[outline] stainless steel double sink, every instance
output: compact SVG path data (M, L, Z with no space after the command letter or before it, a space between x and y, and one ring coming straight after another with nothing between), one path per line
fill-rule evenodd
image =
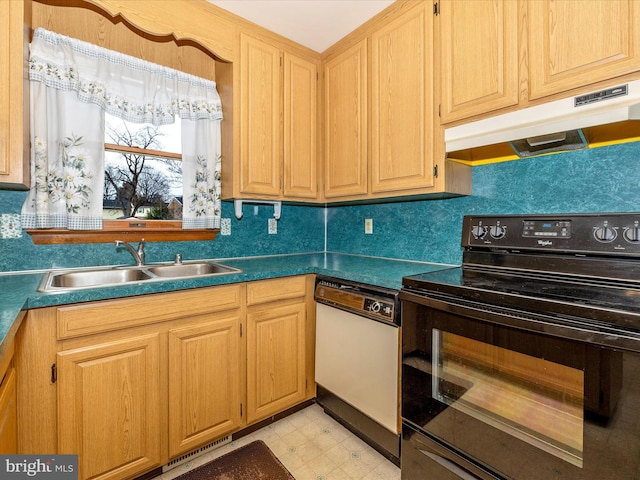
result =
M106 286L127 285L127 284L165 280L216 276L242 272L242 270L211 261L196 261L180 263L160 263L138 266L97 267L89 269L52 271L45 275L38 289L42 292L68 291Z

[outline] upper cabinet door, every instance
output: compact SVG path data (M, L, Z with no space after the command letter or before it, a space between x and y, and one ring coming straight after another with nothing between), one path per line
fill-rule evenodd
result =
M317 86L318 68L316 63L307 60L285 52L284 57L284 184L283 197L317 199Z
M371 39L371 179L370 192L375 193L433 186L434 103L432 78L433 74L433 15L424 5L405 13L372 34Z
M241 174L240 192L249 194L280 197L282 167L281 150L281 75L280 62L281 54L278 48L246 35L241 35L241 90L240 95L241 113L241 160L240 164Z
M440 0L440 40L441 116L442 124L482 114L518 104L518 53L519 49L518 32L518 0ZM546 3L538 0L533 3Z
M537 0L528 2L529 32L529 98L534 99L602 81L640 70L640 3L636 0Z
M30 20L25 15L24 11L28 3L20 1L0 1L0 86L0 149L0 188L21 189L28 189L30 176L29 165L29 129L28 86L25 79L27 69L25 65L25 55L29 29L24 27Z
M367 64L367 55L366 38L352 47L331 59L324 66L325 159L324 170L324 179L325 197L329 198L353 195L363 195L367 193Z

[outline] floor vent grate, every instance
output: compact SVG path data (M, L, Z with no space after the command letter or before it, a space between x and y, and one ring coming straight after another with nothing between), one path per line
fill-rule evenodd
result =
M173 469L204 454L213 450L221 447L231 442L231 436L229 435L204 446L196 450L186 454L173 460L167 464L162 467L163 473Z

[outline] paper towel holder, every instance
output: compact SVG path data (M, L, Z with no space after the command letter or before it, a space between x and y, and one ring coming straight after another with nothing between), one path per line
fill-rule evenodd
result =
M243 213L242 209L243 207L243 203L254 204L260 204L273 205L274 209L274 213L273 215L276 220L279 220L281 215L281 201L268 201L248 199L235 199L234 202L235 217L239 220L243 217Z

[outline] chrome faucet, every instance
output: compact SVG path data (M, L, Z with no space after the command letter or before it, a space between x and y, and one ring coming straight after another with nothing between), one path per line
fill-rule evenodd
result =
M135 261L137 266L143 266L145 261L145 254L144 250L145 242L144 238L140 240L138 245L137 250L128 243L118 240L115 241L115 245L116 249L121 247L125 247L129 251L133 257Z

